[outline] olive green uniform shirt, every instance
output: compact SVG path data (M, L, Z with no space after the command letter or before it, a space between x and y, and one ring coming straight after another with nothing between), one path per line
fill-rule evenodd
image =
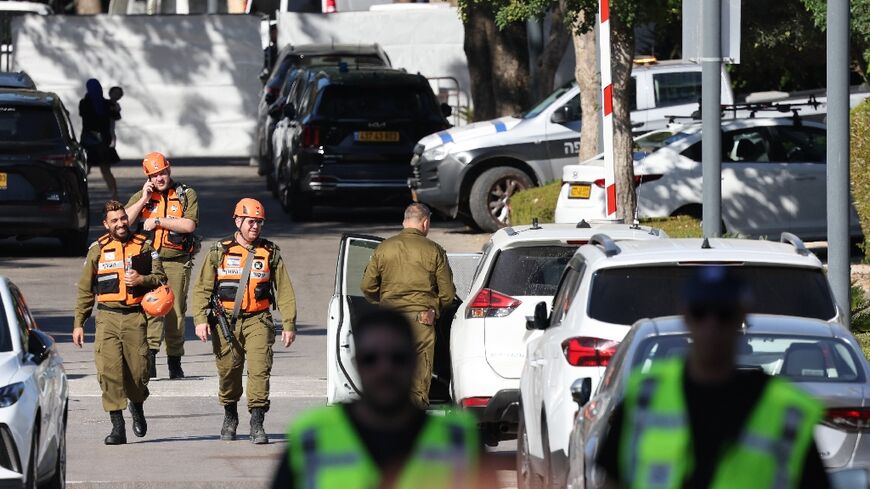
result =
M284 331L295 331L296 316L297 312L295 295L290 278L277 245L273 243L274 266L271 271L271 276L274 293L274 298L282 317L282 327ZM217 246L213 246L206 257L200 272L198 280L194 288L192 298L192 312L195 324L203 324L208 322L207 318L209 310L209 300L214 292L216 272L222 252L219 242Z
M366 269L360 286L361 290L369 302L392 308L401 312L417 312L433 309L439 314L442 308L453 302L455 295L455 287L446 252L441 246L426 237L418 229L406 228L401 233L382 242L375 250Z
M94 287L101 248L95 241L89 248L78 284L78 292L74 320L74 328L83 328L86 320L91 316L95 302L95 296ZM160 259L153 256L151 274L142 276L143 280L143 287L153 289L166 281L166 277ZM103 306L115 309L127 309L140 306L129 306L121 302L102 302ZM156 253L152 246L146 241L142 247L142 253Z
M186 187L185 193L186 199L186 203L183 212L183 217L192 220L198 227L198 200L197 193L191 187ZM175 259L189 256L189 253L179 250L172 249L167 247L162 247L157 251L161 259ZM128 202L124 208L128 208L140 200L143 193L141 189L128 200ZM171 187L179 184L173 180L170 185ZM144 220L140 212L139 222L141 223ZM139 232L143 232L140 228L136 228Z

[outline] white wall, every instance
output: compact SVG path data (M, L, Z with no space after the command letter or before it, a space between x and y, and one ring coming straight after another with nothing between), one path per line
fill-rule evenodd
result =
M460 105L468 105L470 89L467 62L463 48L464 30L456 9L452 7L415 9L395 9L371 11L338 13L325 15L287 12L279 12L279 44L344 43L380 44L389 56L394 67L406 69L410 73L420 73L428 78L450 76L458 79L461 89Z
M258 96L262 90L257 76L262 66L262 51L259 33L259 19L252 16L213 15L209 16L104 16L86 17L64 16L26 16L15 19L15 68L27 71L36 82L39 89L58 93L69 111L79 134L78 102L85 92L85 80L99 78L108 97L108 87L119 84L126 91L121 103L123 119L117 125L119 152L122 158L140 158L149 151L161 151L172 157L238 157L251 155Z

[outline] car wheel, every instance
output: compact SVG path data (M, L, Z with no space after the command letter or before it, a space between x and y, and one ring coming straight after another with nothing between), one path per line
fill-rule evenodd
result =
M472 186L469 203L471 215L477 227L484 231L492 232L510 224L510 220L508 202L511 196L520 191L532 187L533 183L530 177L522 171L511 167L498 167L487 170L478 177Z
M33 427L33 433L28 460L27 473L24 482L24 489L37 489L38 473L38 461L36 455L38 451L38 436L37 432L38 426Z
M534 473L531 463L531 456L528 450L528 434L526 429L524 415L521 407L519 413L516 458L517 480L517 485L518 489L542 489L543 487L540 477Z
M287 189L288 196L290 207L289 211L294 221L299 222L305 222L311 220L313 213L313 205L310 196Z
M64 489L66 480L66 433L67 415L65 410L59 435L57 455L55 469L53 476L45 485L43 489Z
M89 245L88 236L88 229L87 226L84 230L72 231L67 232L60 237L64 253L69 256L85 256L87 253Z

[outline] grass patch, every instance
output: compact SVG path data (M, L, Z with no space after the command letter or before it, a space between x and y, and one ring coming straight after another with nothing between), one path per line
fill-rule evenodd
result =
M701 238L703 234L700 221L694 218L687 216L676 216L667 218L654 218L641 220L641 224L661 229L672 238Z
M538 218L540 223L553 223L554 219L555 209L561 186L561 181L555 181L540 187L536 187L514 194L510 199L510 221L512 225L524 225L531 224L533 218Z
M866 233L870 231L870 100L865 100L851 111L851 141L850 145L851 157L850 163L851 181L851 188L854 200L854 204L858 213L862 228ZM865 257L870 257L870 247L865 239L864 248Z
M861 347L865 357L870 361L870 332L858 332L856 331L852 333L856 339Z

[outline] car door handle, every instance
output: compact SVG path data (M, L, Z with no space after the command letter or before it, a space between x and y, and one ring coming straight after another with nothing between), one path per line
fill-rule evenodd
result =
M530 366L537 368L537 367L541 367L544 363L544 361L540 359L530 360Z

